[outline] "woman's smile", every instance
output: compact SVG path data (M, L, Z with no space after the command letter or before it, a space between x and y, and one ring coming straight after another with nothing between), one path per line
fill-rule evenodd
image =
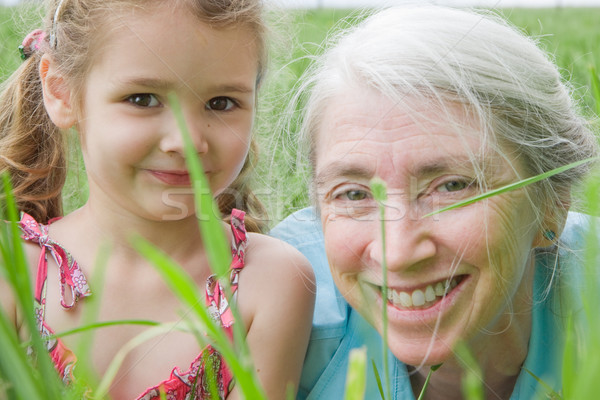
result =
M323 119L316 149L317 158L316 171L325 244L334 281L348 302L363 314L381 332L383 328L382 311L385 306L388 317L388 344L396 356L406 364L419 365L427 353L427 363L437 364L451 357L454 344L461 339L478 337L484 332L502 331L506 326L505 315L527 296L531 275L524 273L536 231L531 203L523 191L503 195L428 217L424 215L481 193L481 186L489 186L493 175L495 184L507 184L517 179L515 172L496 152L483 146L475 121L460 132L453 130L453 123L415 101L409 112L374 92L360 94L350 93L339 96ZM369 183L375 177L383 179L389 195L382 205L375 201ZM381 277L384 261L387 266L388 289L384 296ZM459 108L450 106L457 120L465 120ZM381 241L383 228L386 240L385 253ZM385 224L381 225L380 206L384 211ZM477 165L485 159L486 168Z

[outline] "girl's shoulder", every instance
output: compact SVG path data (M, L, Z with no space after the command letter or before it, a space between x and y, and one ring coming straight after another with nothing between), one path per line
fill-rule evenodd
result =
M248 233L249 238L246 259L247 266L254 270L260 270L261 274L266 274L279 277L300 275L305 279L314 283L314 275L308 259L299 251L289 244L279 239L259 233Z
M270 308L278 307L273 300L285 298L292 312L307 307L312 308L316 291L314 274L309 262L299 251L292 246L278 239L260 233L249 233L249 241L246 254L246 264L240 278L240 292L253 306L252 314L267 312ZM275 313L282 311L271 310Z

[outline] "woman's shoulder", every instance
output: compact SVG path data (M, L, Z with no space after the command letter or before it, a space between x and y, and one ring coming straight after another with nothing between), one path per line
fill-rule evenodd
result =
M572 250L577 250L582 249L585 245L586 241L590 239L589 235L594 233L593 228L595 225L596 231L596 235L595 240L598 240L598 232L600 232L600 217L593 216L586 214L575 212L569 212L563 231L560 237L560 244L565 248Z

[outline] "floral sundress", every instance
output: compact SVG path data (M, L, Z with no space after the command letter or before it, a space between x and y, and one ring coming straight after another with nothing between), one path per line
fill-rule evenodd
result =
M76 306L78 299L92 295L87 280L77 263L66 249L48 237L48 227L53 221L46 225L40 224L30 215L23 213L19 224L24 240L38 243L41 247L35 284L35 313L39 331L45 340L49 354L60 376L66 384L72 381L74 368L77 360L75 354L63 344L60 338L48 338L54 333L45 321L46 289L48 268L47 255L51 255L59 266L60 280L60 301L63 308L68 310ZM210 367L215 377L220 398L225 399L233 387L233 376L219 353L208 344L193 361L187 371L181 371L177 366L172 370L170 377L157 385L146 390L135 400L159 400L161 390L169 400L210 399L209 384L206 371ZM248 239L244 223L245 212L233 209L230 224L233 237L231 248L233 258L230 267L230 281L232 295L237 291L239 273L244 266L245 254ZM221 285L213 274L207 279L205 292L206 304L213 319L223 327L229 338L233 338L233 315Z

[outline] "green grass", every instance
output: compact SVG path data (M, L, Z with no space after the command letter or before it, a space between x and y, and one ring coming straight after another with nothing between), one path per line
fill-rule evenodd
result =
M288 132L276 123L286 111L285 107L291 96L290 89L310 62L312 57L322 51L322 43L328 32L343 29L353 22L359 20L360 13L355 10L326 10L296 11L286 17L284 29L287 33L283 37L296 36L295 42L283 40L284 52L277 52L270 73L271 78L262 94L257 131L262 152L255 185L270 214L272 225L292 212L309 204L309 198L306 188L309 184L306 166L297 163L296 145L297 139L293 128ZM592 94L589 70L591 66L600 66L600 51L596 50L600 41L600 30L596 28L600 17L600 9L560 8L556 9L506 9L498 11L526 33L537 37L542 47L553 55L562 72L563 77L570 80L585 114L591 116L596 104Z
M296 170L294 132L283 132L277 123L288 101L290 89L310 62L311 57L321 51L320 44L333 27L345 27L340 19L358 14L354 11L336 10L302 11L290 12L280 24L283 28L279 45L275 47L270 75L261 94L257 133L260 142L265 146L254 187L271 212L271 225L296 210L308 204L307 187L307 171L303 169ZM554 54L565 78L570 79L582 104L590 114L600 103L600 97L593 99L591 66L600 66L600 52L596 49L600 40L600 31L595 27L600 18L600 9L542 9L530 10L514 9L501 12L529 34L539 36L542 47ZM77 392L66 391L58 384L39 341L34 337L33 346L40 355L37 367L33 368L15 334L10 332L10 327L4 314L0 311L0 397L31 399L77 398ZM598 365L600 319L596 310L598 290L594 280L588 280L592 283L583 302L590 327L581 337L570 337L565 353L564 399L591 398L599 392ZM34 22L39 13L37 9L12 8L0 7L0 80L4 80L20 63L17 48L26 32L37 27ZM0 277L10 280L21 296L20 302L25 310L31 310L31 291L29 282L19 280L17 276L27 276L14 229L9 225L3 225L0 237L3 265L18 269L0 268ZM176 267L164 256L138 241L138 247L149 259L154 261L185 304L200 296ZM248 392L262 396L248 367L249 360L232 349L215 333L213 338L237 373ZM86 197L86 183L79 154L73 160L66 192L66 211L72 210L82 204ZM598 213L600 187L597 179L588 184L584 198L589 200L589 209ZM201 340L205 340L198 332L207 330L205 315L198 309L194 320L190 321L191 331ZM358 356L353 368L356 372L365 369L365 360ZM590 245L589 260L598 260L598 246ZM353 393L361 394L363 382L357 378ZM189 170L198 170L198 166L191 165ZM223 251L216 249L215 258ZM76 146L76 134L72 142ZM17 218L12 210L12 219Z
M271 65L260 95L256 130L261 152L253 184L258 196L268 207L271 227L292 212L309 204L307 171L305 165L297 163L295 130L287 132L278 122L284 114L290 95L290 91L314 55L321 52L321 45L328 33L346 27L361 18L361 13L355 10L342 10L324 9L320 10L276 12L272 19L274 27L274 42ZM538 37L542 47L553 54L565 78L570 80L582 105L589 115L596 105L593 99L589 69L593 66L600 66L600 51L595 51L600 41L600 30L595 27L600 19L600 9L562 8L546 9L505 9L498 11L528 34ZM17 48L26 33L37 27L37 18L40 14L39 8L0 7L0 80L4 80L20 63ZM67 185L64 192L66 212L71 211L81 205L87 199L87 188L80 155L74 151ZM77 147L76 138L72 136L73 147Z

